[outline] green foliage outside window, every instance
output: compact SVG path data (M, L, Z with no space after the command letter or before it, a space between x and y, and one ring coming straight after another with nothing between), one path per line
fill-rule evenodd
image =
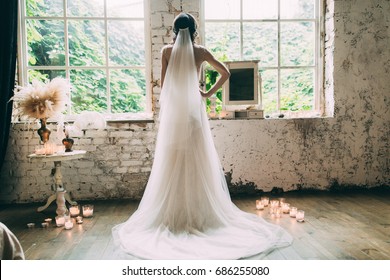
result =
M27 17L35 17L25 19L28 60L28 78L30 83L34 79L43 80L50 80L58 76L69 77L72 85L71 102L72 113L78 113L85 110L109 113L131 113L144 112L146 104L145 55L144 20L124 20L115 17L115 13L111 12L112 19L107 21L107 28L104 20L91 18L82 19L69 17L67 25L69 65L66 61L65 32L65 22L61 18L51 19L51 16L63 17L63 0L25 0ZM77 10L72 8L75 1L68 1L69 15L83 11L89 16L102 15L101 7L88 0L77 0ZM105 34L108 29L107 40Z

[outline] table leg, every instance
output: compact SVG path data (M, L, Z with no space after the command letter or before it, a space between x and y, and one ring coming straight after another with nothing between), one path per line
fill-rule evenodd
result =
M76 205L79 204L75 201L73 201L68 193L65 193L65 197L66 201L72 205Z
M40 212L46 209L52 202L56 200L57 195L56 194L52 194L54 195L51 195L48 199L46 204L45 205L38 208L37 211Z
M62 178L63 178L61 171L61 161L56 161L54 162L55 168L54 178L56 189L56 194L51 195L48 199L47 203L43 206L38 208L37 211L40 212L44 210L55 200L56 200L57 207L56 211L57 215L62 216L66 213L67 209L65 202L67 201L72 205L77 205L77 202L72 200L70 196L66 191L63 186Z

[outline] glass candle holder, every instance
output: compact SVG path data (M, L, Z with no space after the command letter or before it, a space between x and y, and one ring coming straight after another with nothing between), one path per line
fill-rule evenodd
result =
M304 222L304 216L305 214L303 210L298 210L296 214L296 220L299 222Z
M269 204L269 198L267 197L261 197L262 205L263 203L264 207L267 207Z
M56 216L55 219L56 219L56 223L57 227L60 227L65 225L65 217L63 216Z
M65 227L65 229L72 229L73 228L73 224L72 220L67 220L69 221L66 221L64 225Z
M286 214L288 214L290 210L290 204L288 203L283 203L282 206L282 212Z
M81 216L77 216L76 219L76 223L78 224L82 224L83 222L83 218Z
M80 209L79 205L72 205L71 207L70 205L69 211L71 216L74 217L79 215L80 213Z
M82 208L83 213L83 217L88 218L93 216L94 206L89 204L87 205L83 205Z
M292 207L291 206L290 211L289 213L290 217L295 218L297 213L297 207Z
M270 206L273 208L280 206L279 205L279 201L277 200L271 200L270 202Z
M263 210L264 208L264 206L261 200L256 200L256 209L259 210Z
M281 216L282 211L281 207L275 207L274 212L274 214L276 218L280 218Z

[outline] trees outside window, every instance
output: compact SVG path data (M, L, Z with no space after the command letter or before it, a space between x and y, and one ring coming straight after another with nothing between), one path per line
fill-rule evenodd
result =
M322 15L321 17L323 0L203 0L204 32L204 43L218 59L229 61L259 60L259 72L262 82L262 105L267 115L278 115L283 114L293 116L299 116L309 112L312 115L319 114L322 77L322 54L321 47L323 43L321 37Z
M35 79L43 81L50 80L59 76L69 79L73 87L68 108L68 114L76 114L82 111L95 111L103 113L114 114L140 113L147 112L147 77L146 73L144 0L22 0L20 6L21 32L20 41L21 55L19 59L20 79L23 84L28 83Z

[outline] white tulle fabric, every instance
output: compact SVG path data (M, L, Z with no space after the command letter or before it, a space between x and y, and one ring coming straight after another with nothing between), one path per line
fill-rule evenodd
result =
M258 216L241 211L231 201L223 171L213 141L205 109L205 105L198 89L198 75L195 64L192 43L188 29L179 30L168 65L160 101L161 107L155 156L152 171L144 195L136 212L125 222L112 228L114 240L118 245L118 258L163 259L238 259L266 253L275 248L291 244L291 236L279 226L268 223Z

